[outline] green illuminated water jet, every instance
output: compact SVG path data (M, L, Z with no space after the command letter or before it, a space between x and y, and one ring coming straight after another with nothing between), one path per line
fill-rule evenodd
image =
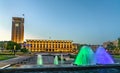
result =
M58 65L59 64L58 60L58 56L55 56L54 61L54 65Z
M92 65L96 64L95 59L94 53L91 48L87 46L83 46L80 50L75 60L74 64L77 65Z
M37 65L43 65L42 57L43 56L39 55L37 57Z

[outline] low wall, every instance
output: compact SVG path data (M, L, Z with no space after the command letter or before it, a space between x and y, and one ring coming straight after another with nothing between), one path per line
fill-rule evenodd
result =
M100 73L98 72L103 71L101 73L105 72L106 73L120 73L120 64L116 64L114 65L101 65L87 66L76 66L62 67L64 66L60 67L62 66L50 67L41 67L37 68L39 67L35 68L37 67L31 68L20 68L14 69L16 68L10 69L0 69L0 73L77 73L75 72L80 73L85 73L83 72L87 73L85 72L90 73Z

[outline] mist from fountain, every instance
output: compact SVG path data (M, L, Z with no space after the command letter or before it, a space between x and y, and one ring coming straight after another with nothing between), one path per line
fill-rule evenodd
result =
M107 54L107 52L103 47L99 46L97 49L95 54L96 58L96 63L99 64L114 64L114 62L112 58L108 52Z
M77 55L75 60L74 63L74 64L79 66L80 65L95 65L96 63L94 53L91 48L87 46L83 46L78 53L78 55Z
M43 56L39 55L37 57L37 65L43 65L43 62L42 57Z
M54 59L54 65L58 65L59 63L57 54Z

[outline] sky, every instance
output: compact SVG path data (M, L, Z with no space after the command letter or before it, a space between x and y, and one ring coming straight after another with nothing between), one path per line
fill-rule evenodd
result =
M120 0L0 0L0 41L12 40L11 39L12 19L12 17L23 17L22 14L24 14L25 22L24 26L25 32L25 39L47 39L68 40L72 40L76 43L87 44L101 44L106 41L111 41L116 40L119 36L120 38Z

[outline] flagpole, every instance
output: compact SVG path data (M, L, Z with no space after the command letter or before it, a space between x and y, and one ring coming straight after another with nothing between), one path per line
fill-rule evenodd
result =
M25 14L22 14L23 19L25 20Z
M25 18L25 14L22 14L23 18L22 17L23 21L23 28L24 30ZM24 38L23 41L25 41ZM23 34L24 36L24 33Z
M23 18L25 18L25 16L26 15L22 14Z

